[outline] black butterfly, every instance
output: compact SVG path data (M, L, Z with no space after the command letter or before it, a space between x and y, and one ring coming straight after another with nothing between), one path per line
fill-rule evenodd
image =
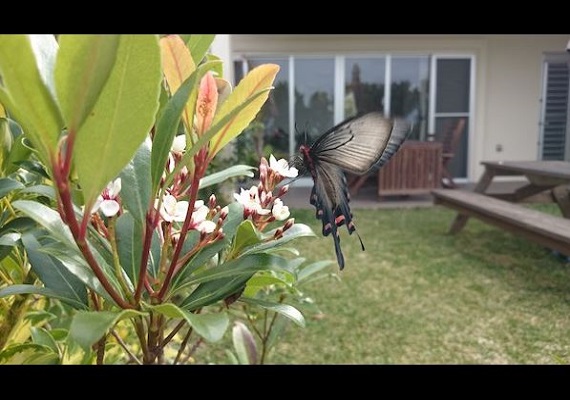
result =
M358 175L364 174L383 165L395 154L410 132L410 124L400 119L387 119L377 112L374 112L348 119L335 126L320 136L310 147L303 143L299 149L300 153L291 160L290 164L298 169L301 174L310 172L314 182L309 202L316 207L316 218L322 220L322 233L325 237L332 233L339 267L343 269L345 263L341 248L338 227L346 225L350 235L355 231L349 204L349 197L346 179L343 171ZM357 232L363 251L364 246Z

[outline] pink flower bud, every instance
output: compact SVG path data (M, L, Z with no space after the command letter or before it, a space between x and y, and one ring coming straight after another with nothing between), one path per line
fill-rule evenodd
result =
M284 232L283 228L279 228L275 231L274 238L274 239L278 239L282 237L283 235L283 230Z
M289 229L294 225L295 219L293 218L289 218L291 219L287 220L283 227L283 229L284 231Z
M214 209L216 206L216 196L213 194L212 194L209 199L209 207L210 209Z
M199 136L208 130L211 125L217 106L218 94L216 82L211 72L210 71L205 74L200 83L196 107L197 132Z
M278 197L281 197L285 195L289 190L289 185L285 185L279 188Z

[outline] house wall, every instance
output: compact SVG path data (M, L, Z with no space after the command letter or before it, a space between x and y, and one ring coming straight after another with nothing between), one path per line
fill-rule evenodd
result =
M479 161L507 159L513 160L536 159L538 154L539 126L543 52L564 52L569 35L230 35L230 49L234 57L265 54L360 54L389 52L393 54L455 54L475 56L474 118L470 127L468 170L468 180L477 180L482 171Z

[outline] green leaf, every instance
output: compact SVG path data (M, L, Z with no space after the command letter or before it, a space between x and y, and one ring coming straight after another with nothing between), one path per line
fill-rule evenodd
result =
M128 275L132 282L137 282L139 273L143 243L142 242L143 232L141 224L137 224L131 214L125 213L118 218L116 222L117 244L120 263L123 269Z
M214 118L213 125L220 121L234 109L255 94L261 91L266 90L270 89L279 70L279 66L275 64L264 64L255 68L246 75L240 82L219 109ZM268 91L264 91L262 95L256 98L242 111L221 128L211 140L210 154L213 156L218 152L231 140L244 130L255 117L267 99L269 94Z
M105 311L87 312L83 311L76 314L73 319L71 324L69 333L70 337L78 343L84 351L89 351L90 347L100 339L118 322L123 319L131 318L139 316L145 316L147 313L131 310L123 310L119 312Z
M216 36L212 34L194 34L190 35L186 42L196 66L200 63L208 51L212 43ZM187 38L183 38L183 40Z
M271 285L277 285L286 287L290 287L291 283L287 281L276 276L264 274L265 270L264 272L257 273L251 278L247 282L243 295L249 297L254 297L261 289L269 287Z
M82 309L87 308L88 302L87 295L87 291L84 283L75 276L58 260L40 251L41 245L32 234L23 234L22 241L27 252L30 264L34 272L42 282L46 288L50 289L57 293L62 298L71 299L71 304L75 304L80 303Z
M299 269L297 276L297 282L302 282L309 278L315 274L320 272L331 265L337 264L330 260L326 260L322 261L319 261L308 265L304 267Z
M73 249L77 252L80 252L67 225L64 224L60 217L59 213L40 203L28 200L18 200L13 203L12 206L34 220L45 228L59 241L65 244L69 248Z
M239 292L244 288L246 283L257 271L275 269L282 270L286 270L288 261L280 257L267 254L255 254L230 261L195 275L186 281L184 286L189 286L193 284L200 283L196 289L186 298L181 303L181 307L189 311L208 305L213 304L218 301L226 298Z
M24 185L18 181L15 180L10 178L0 178L0 199L4 197L13 190L22 189L24 188Z
M252 221L248 219L242 222L239 226L236 233L232 250L228 258L232 259L237 257L242 251L244 249L255 245L261 243L262 239L262 235L255 227Z
M46 346L32 343L25 343L23 344L17 344L9 347L0 353L0 364L23 365L54 365L59 364L59 355L53 352L53 350Z
M26 193L35 194L40 196L44 196L54 200L56 199L55 189L51 186L45 185L33 185L35 186L30 186L25 188L20 192L22 193Z
M182 318L201 336L206 340L210 342L215 342L220 340L223 336L229 324L229 319L226 313L222 312L210 314L196 314L188 312L171 303L160 304L149 308L170 318Z
M155 135L153 141L151 161L152 169L152 192L155 193L165 168L166 163L171 146L179 125L181 117L189 98L191 91L195 88L200 69L190 75L182 84L173 96L170 98L157 122Z
M53 99L57 99L55 84L54 74L59 45L54 36L50 34L29 34L30 43L36 59L36 62L41 79L48 89Z
M263 300L252 298L242 297L238 300L247 304L255 305L271 311L275 312L288 318L294 322L301 327L305 327L305 320L301 312L294 307L286 304L271 302Z
M7 158L5 159L3 164L3 168L5 168L5 174L9 175L17 171L21 162L30 158L32 151L29 146L25 144L25 136L21 135L15 139Z
M57 244L58 245L45 246L41 248L41 251L56 258L70 272L86 285L112 303L115 303L106 291L85 260L79 253L70 252L68 248L61 244ZM109 269L108 265L104 265L103 269L107 277L112 283L115 288L117 288L116 279L107 273Z
M239 321L236 321L232 330L232 341L240 364L252 365L257 363L257 348L255 340L252 334L246 326Z
M97 196L111 180L115 178L131 159L146 137L154 122L154 117L159 105L158 100L162 78L160 64L160 53L157 36L148 35L121 35L116 61L109 77L93 109L77 133L74 152L74 159L85 200L86 206L91 206Z
M57 292L46 288L32 285L24 284L16 284L18 285L13 285L0 289L0 298L5 297L17 295L30 294L34 294L57 299L67 302L75 308L80 309L84 308L83 304L79 302L76 302L72 299L60 296Z
M139 148L132 159L123 170L120 175L122 182L122 186L120 196L124 206L141 225L145 222L146 213L151 201L151 144L149 140L145 140Z
M201 179L199 185L200 189L217 184L226 180L233 177L240 176L246 176L251 178L255 174L251 171L257 168L246 165L236 165L226 169L209 175Z
M55 71L56 84L59 103L69 131L76 132L93 108L110 74L116 59L120 35L77 35L59 35L59 41L60 49L58 53Z
M58 354L59 350L56 342L52 335L46 329L39 327L31 327L31 332L32 340L34 343L48 347L55 353Z
M242 252L243 255L252 254L267 251L283 245L288 243L297 238L302 237L316 236L310 227L304 224L294 224L293 226L284 232L282 237L277 240L272 240L258 244L254 243L247 248L246 250ZM273 237L274 231L272 231L263 236L267 238Z
M34 47L29 36L21 35L0 35L0 73L4 87L0 87L0 101L24 129L25 133L39 153L40 157L45 164L50 161L49 155L55 153L58 139L63 126L63 122L56 101L43 80L49 81L50 56L41 56L53 52L53 40L34 40Z
M7 246L11 247L17 245L17 244L21 237L21 234L17 232L11 232L13 233L8 233L4 235L0 236L0 246Z

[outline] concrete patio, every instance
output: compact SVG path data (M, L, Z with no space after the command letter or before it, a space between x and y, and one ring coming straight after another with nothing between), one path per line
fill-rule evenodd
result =
M360 208L374 209L385 208L405 208L428 207L433 206L433 198L430 194L403 196L387 196L379 199L377 195L377 187L374 185L364 185L357 194L351 198L351 208L355 209ZM284 196L284 203L291 208L305 209L314 207L309 202L311 187L291 185L289 192ZM489 188L489 192L494 193L501 193L511 191L518 187L524 185L526 181L518 180L520 181L493 182ZM470 182L463 184L458 184L460 188L474 189L475 183Z

